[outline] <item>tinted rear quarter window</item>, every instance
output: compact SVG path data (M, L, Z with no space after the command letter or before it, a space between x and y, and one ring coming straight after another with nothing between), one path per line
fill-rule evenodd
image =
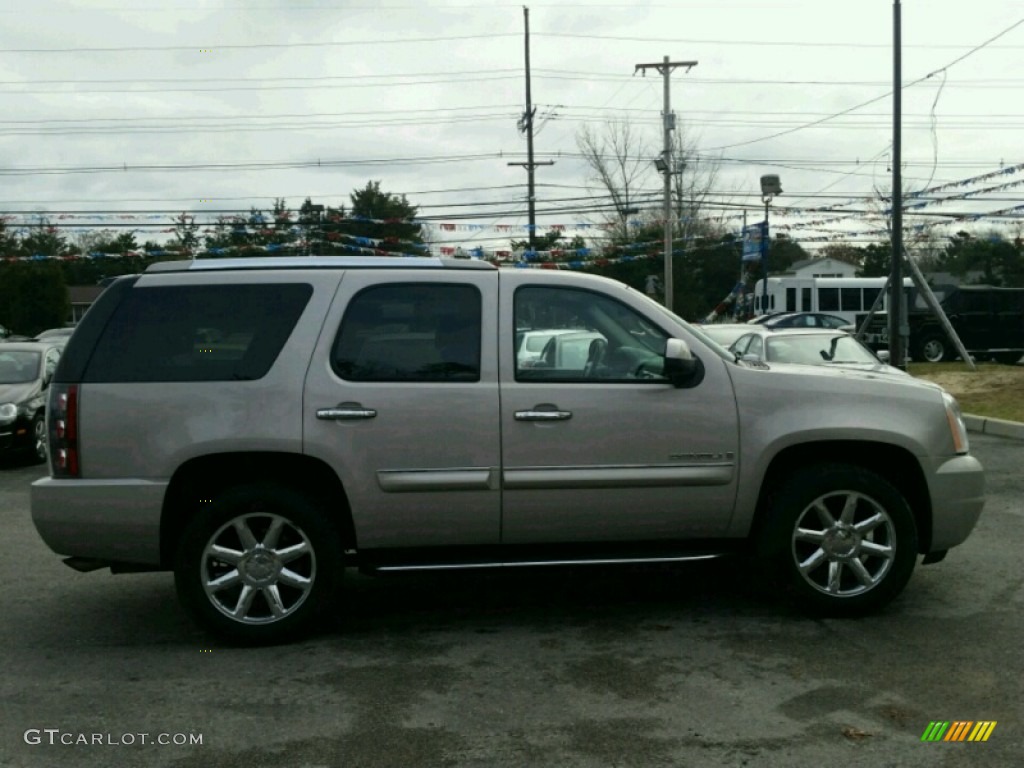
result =
M266 375L289 337L312 294L312 285L289 283L285 284L254 284L144 287L132 289L118 306L97 343L83 378L92 382L166 382L256 380Z

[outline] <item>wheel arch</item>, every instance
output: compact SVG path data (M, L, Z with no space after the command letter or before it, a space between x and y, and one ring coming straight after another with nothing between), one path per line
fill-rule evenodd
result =
M771 461L766 471L759 494L755 519L751 531L751 541L756 549L763 540L763 531L771 499L784 481L796 470L813 464L843 463L865 468L885 478L903 495L912 511L917 529L919 554L929 551L932 534L932 506L927 482L920 464L911 452L899 446L862 441L819 441L790 446L779 452Z
M226 488L258 482L272 482L309 495L333 514L341 534L343 548L356 548L356 538L347 496L338 475L323 461L305 455L282 452L238 452L207 455L191 459L180 466L171 478L162 508L160 534L161 567L172 567L177 545L188 523L201 512L204 503Z

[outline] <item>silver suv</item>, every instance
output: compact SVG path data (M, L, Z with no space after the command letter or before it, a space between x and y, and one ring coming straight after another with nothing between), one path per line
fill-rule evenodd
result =
M969 535L983 507L984 471L973 457L955 400L939 388L913 379L798 365L745 363L644 295L616 281L576 273L495 269L479 262L404 258L266 258L163 263L111 284L81 322L64 352L50 388L47 420L51 476L32 484L34 524L47 544L78 570L174 570L180 600L201 624L223 637L246 642L276 642L309 631L337 593L345 567L377 571L535 564L661 561L750 553L771 564L780 588L817 614L852 615L878 609L903 590L919 554L934 563ZM585 354L519 362L515 341L530 329L590 332Z

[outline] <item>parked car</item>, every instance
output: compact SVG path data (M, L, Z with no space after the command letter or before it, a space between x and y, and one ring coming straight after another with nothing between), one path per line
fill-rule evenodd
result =
M848 324L847 320L841 317L825 313L811 312L795 312L772 316L767 316L760 324L767 328L816 328L839 329Z
M705 334L641 293L619 282L578 272L498 269L475 260L269 257L164 262L111 283L78 324L53 376L47 407L50 475L31 484L31 516L43 540L77 570L173 570L180 600L194 620L219 636L243 642L275 642L307 633L334 603L346 567L370 573L571 563L668 562L754 554L768 563L777 589L814 614L849 616L874 611L900 594L918 561L937 562L969 535L984 506L984 479L954 397L926 381L828 367L743 364ZM520 366L515 353L516 332L537 320L590 330L552 337L555 366ZM441 352L451 334L462 337L457 365Z
M9 342L0 346L0 453L27 453L42 463L47 457L45 418L47 391L64 344L49 342Z
M706 324L698 326L701 331L724 348L728 348L737 339L746 334L751 333L752 329L750 324L719 323L717 324Z
M907 375L902 371L885 363L872 351L848 333L823 329L773 329L761 327L738 338L729 349L742 360L761 364L778 363L791 363L807 365L822 365L858 369L875 373Z
M541 360L548 341L555 336L570 333L578 329L564 329L540 329L526 330L517 332L517 360L519 365L523 367L530 367L538 364Z
M593 363L595 359L593 350L600 348L601 343L606 345L607 340L600 332L594 331L580 330L569 333L556 335L548 340L539 360L535 363L535 367L560 370L568 374L573 372L582 375L588 370L588 363Z
M977 359L990 359L1003 364L1014 365L1024 357L1024 287L1005 288L980 285L936 287L935 293L947 319L969 355ZM941 362L959 358L959 351L940 320L928 306L923 295L915 288L909 292L907 325L909 330L908 346L910 355L915 362ZM862 340L869 346L876 349L888 346L887 314L876 314L868 325ZM858 330L865 318L866 314L858 316L856 326Z
M746 321L747 325L760 325L770 321L777 320L790 313L779 311L756 316Z
M66 341L71 336L75 329L64 327L45 330L34 336L35 340L45 341L58 340Z

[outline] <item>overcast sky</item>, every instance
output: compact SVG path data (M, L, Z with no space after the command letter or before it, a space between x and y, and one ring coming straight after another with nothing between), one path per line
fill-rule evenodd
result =
M526 141L516 126L525 104L523 5L435 0L323 1L83 0L6 3L0 11L0 208L7 212L43 211L62 224L138 223L140 240L164 238L172 211L196 211L204 223L224 209L269 208L277 196L296 209L307 196L328 205L347 204L351 190L378 179L385 191L403 194L434 222L434 238L492 250L525 233L526 171L507 163L525 161ZM575 211L599 193L578 155L576 135L585 123L599 132L608 120L626 117L645 132L652 156L661 149L662 77L633 73L638 63L697 60L697 67L672 73L671 100L680 125L703 159L719 163L715 200L748 207L752 222L763 215L758 179L762 174L778 173L785 193L773 202L772 222L812 244L839 232L862 245L875 221L833 221L844 210L862 210L876 188L889 188L892 151L893 3L889 0L829 0L600 3L565 0L529 3L532 97L537 110L536 159L556 162L537 169L539 221L598 237L600 215ZM993 213L1024 205L1024 172L1020 136L1024 123L1024 5L1008 0L906 0L902 4L903 84L905 186L933 190L920 213ZM1014 219L991 217L936 228L944 233L967 227L980 231ZM142 211L136 219L68 217L81 211ZM645 187L656 194L661 180L653 169Z

